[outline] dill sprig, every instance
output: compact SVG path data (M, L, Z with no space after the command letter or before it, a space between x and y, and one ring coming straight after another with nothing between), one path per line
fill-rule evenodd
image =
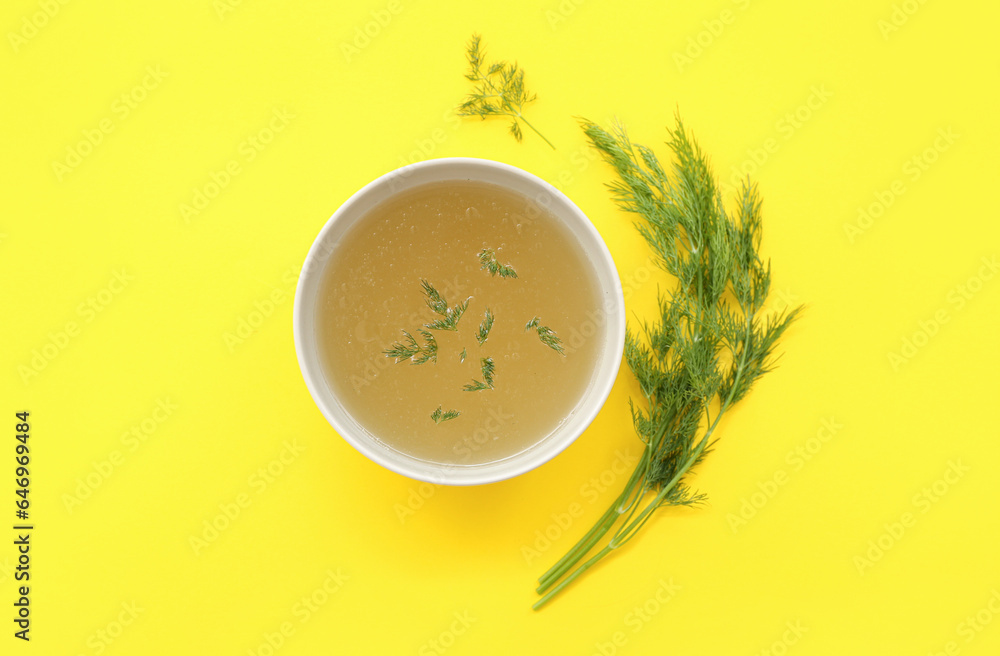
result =
M494 385L495 364L491 357L481 358L481 369L484 380L488 386L492 389Z
M473 380L472 384L466 384L462 390L472 392L490 389L494 388L495 363L491 357L481 358L481 369L483 381Z
M460 354L460 362L463 364L467 357L467 352L466 348L463 348Z
M542 343L565 356L564 349L561 344L562 340L557 336L554 330L546 326L540 325L540 319L537 315L525 325L525 331L535 329Z
M418 331L424 338L425 344L422 346L420 351L413 360L413 364L422 364L428 361L437 362L437 352L438 348L437 343L433 335L425 329L418 329Z
M624 357L640 384L641 403L632 406L633 425L646 449L622 492L595 525L565 556L540 577L537 592L544 595L533 607L539 608L597 562L631 540L659 507L697 504L705 498L688 487L685 476L706 456L718 438L714 434L723 415L748 393L755 380L775 366L774 349L780 337L799 313L800 307L767 316L762 310L771 284L770 264L760 259L761 203L756 186L745 180L738 195L734 212L726 211L706 156L689 136L678 115L668 143L675 159L669 175L650 148L632 144L621 124L608 131L587 120L582 126L586 135L619 177L609 186L619 207L638 216L634 223L654 253L658 265L677 280L671 294L659 297L659 317L627 333ZM586 561L589 552L603 542L603 546Z
M441 295L432 284L425 279L421 279L421 284L423 292L426 297L426 302L429 308L435 313L443 316L447 316L448 304L446 300Z
M481 265L480 269L488 271L493 276L499 276L503 278L518 278L517 273L510 264L500 264L496 259L496 255L494 249L490 248L483 248L478 255Z
M382 351L387 357L392 358L398 363L409 359L412 364L422 364L429 361L436 362L438 346L436 341L432 334L426 330L420 328L417 332L424 338L424 345L420 344L409 331L402 330L405 340L395 342L389 347Z
M437 409L430 415L432 420L437 424L458 417L461 413L457 410L453 410L443 411L443 407L439 405Z
M509 130L518 142L522 142L523 136L519 122L522 122L534 131L551 147L555 149L554 145L521 115L523 106L535 100L537 95L528 93L524 87L524 71L515 63L497 61L488 65L483 61L486 55L482 47L480 35L474 34L467 46L467 56L470 68L465 77L475 83L474 90L459 107L459 116L480 116L484 121L487 116L507 116L512 119Z
M420 279L426 303L431 310L443 317L433 322L424 324L425 329L457 331L458 323L464 313L468 307L471 297L451 308L442 295L426 279Z
M479 345L483 345L488 338L491 329L495 321L495 317L489 308L485 308L485 319L481 322L476 334L476 339ZM463 362L465 352L463 348Z
M466 300L449 309L444 317L433 322L424 324L427 329L438 330L457 331L458 327L458 323L464 313L468 307L470 299Z
M561 354L565 355L564 350L561 344L561 340L551 328L544 326L539 326L536 330L541 342Z

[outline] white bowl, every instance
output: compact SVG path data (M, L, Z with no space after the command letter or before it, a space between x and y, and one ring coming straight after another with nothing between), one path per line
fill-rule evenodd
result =
M600 235L586 216L568 197L544 180L512 166L490 160L470 158L443 158L419 162L381 176L351 196L330 218L319 233L308 254L298 281L294 303L293 326L297 358L307 386L315 402L332 427L352 446L371 460L391 470L412 478L438 484L469 485L490 483L520 475L545 463L567 448L592 422L608 397L620 367L625 337L625 314L622 288L613 259ZM320 359L315 331L317 299L323 272L331 259L336 260L338 243L344 234L373 207L397 193L422 184L448 180L468 180L492 183L520 193L547 209L570 229L593 267L603 303L597 310L605 321L604 340L591 382L572 411L556 429L522 452L498 461L472 465L445 464L418 459L386 446L355 420L340 402L327 382Z

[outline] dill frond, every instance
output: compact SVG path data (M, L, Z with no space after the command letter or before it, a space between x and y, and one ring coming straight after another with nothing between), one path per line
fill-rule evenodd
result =
M471 297L453 307L449 307L446 300L426 279L420 279L427 306L442 318L423 325L426 329L437 330L457 331L459 321L468 307Z
M565 355L564 350L561 344L561 340L552 329L546 326L538 326L536 330L541 342L561 354Z
M476 334L476 339L479 345L483 345L488 338L491 329L495 321L495 317L489 308L486 308L484 320L481 322ZM463 351L463 362L464 360L464 349Z
M481 265L481 270L486 270L493 276L499 276L503 278L518 278L517 274L513 267L508 264L501 264L496 260L495 251L491 248L483 248L478 255Z
M495 363L491 357L481 358L481 367L483 378L487 385L492 389L494 385Z
M432 334L426 330L422 329L418 329L418 331L424 339L425 343L421 348L420 352L413 358L413 364L422 364L429 361L436 362L438 346L436 341Z
M546 326L540 325L540 319L537 315L525 325L525 331L535 329L542 343L565 356L564 348L561 344L562 340L557 336L554 330Z
M448 303L432 284L425 279L421 279L422 290L426 298L425 301L430 309L437 314L447 317Z
M403 330L406 340L396 342L382 351L387 357L395 359L397 362L411 358L419 352L420 346L409 332Z
M481 369L483 381L473 380L471 384L466 384L462 390L472 392L490 389L494 389L495 363L491 357L481 358Z
M402 330L405 340L394 342L391 346L383 350L383 354L399 363L406 360L410 360L412 364L422 364L428 362L436 362L438 346L436 341L432 334L425 330L421 329L417 331L425 339L422 346L407 330Z
M437 409L430 415L432 420L437 424L458 417L461 413L456 410L443 411L443 407L439 405Z
M474 33L467 46L467 57L469 64L469 70L465 77L475 84L474 89L459 107L459 116L480 116L484 121L487 116L505 116L511 118L510 132L519 143L523 140L520 122L524 123L554 149L554 145L531 124L522 115L523 106L535 100L537 95L528 93L524 86L524 72L517 64L504 61L497 61L487 65L484 61L486 54L482 47L480 35Z

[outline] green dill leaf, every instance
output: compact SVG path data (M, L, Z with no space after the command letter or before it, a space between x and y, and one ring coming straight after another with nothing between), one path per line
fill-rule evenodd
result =
M492 389L494 386L495 364L491 357L481 358L481 369L483 378L487 385Z
M403 333L406 339L403 341L394 342L390 347L386 348L383 352L387 357L395 359L397 363L403 360L411 358L421 350L413 335L403 329Z
M535 100L536 96L527 92L524 86L524 71L515 63L497 61L490 64L483 71L483 62L485 55L479 35L474 33L467 46L467 58L470 65L465 77L474 83L474 89L459 107L459 116L478 116L484 120L488 116L506 116L511 118L510 132L519 143L523 138L520 123L524 123L554 149L554 145L522 116L523 106Z
M483 382L473 379L472 383L464 385L463 391L467 391L471 392L485 390L491 389L489 385Z
M441 295L427 280L421 278L421 283L428 307L435 313L447 317L448 303Z
M494 323L495 317L489 308L485 308L485 319L481 322L476 334L477 341L480 346L484 344L488 338L491 329Z
M443 411L443 407L439 405L437 409L431 414L431 418L436 424L440 424L441 422L456 418L461 414L459 410L453 410Z
M470 297L450 308L447 302L441 294L427 281L421 278L421 283L428 307L443 318L424 324L425 328L432 330L457 331L459 321L467 309L472 298Z
M496 255L494 249L490 248L483 248L478 255L481 265L481 270L486 270L493 276L499 276L502 278L517 278L517 274L513 267L508 264L500 264L496 259Z
M563 345L561 344L562 340L556 335L555 331L548 327L540 324L540 318L536 316L525 325L525 331L535 329L542 343L565 356Z
M519 143L523 140L523 135L520 126L516 120L512 120L509 129L510 132Z
M464 391L478 391L492 389L494 388L495 364L491 357L481 358L481 369L483 381L473 380L471 384L466 384L463 388Z
M420 364L437 361L437 344L432 334L425 330L421 329L417 331L424 339L424 345L419 344L412 334L402 329L405 339L394 343L389 347L383 350L385 356L393 359L398 363L409 359L412 364Z
M467 357L467 351L464 347L460 354L460 362L464 363Z
M546 326L538 326L536 330L541 342L561 354L565 355L564 350L561 344L561 340L552 329Z
M437 362L437 352L438 348L437 343L433 335L429 331L422 329L417 330L424 338L425 343L417 355L413 358L413 364L422 364L429 361Z
M458 322L467 309L471 300L471 296L464 301L456 305L450 312L450 316L454 316L454 320L457 327Z

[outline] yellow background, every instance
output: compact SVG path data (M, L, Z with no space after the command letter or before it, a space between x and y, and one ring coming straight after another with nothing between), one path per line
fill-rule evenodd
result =
M0 273L2 279L0 453L13 453L14 411L32 412L33 640L25 646L4 620L3 654L262 654L288 621L278 654L427 654L446 643L448 654L755 654L767 649L788 654L995 654L1000 647L997 385L1000 279L980 262L1000 254L997 214L997 6L982 2L599 2L302 2L189 0L172 3L7 1L0 12L3 156ZM783 360L721 425L722 440L691 482L710 497L705 508L663 511L641 536L543 611L532 613L533 580L591 524L625 480L610 469L617 451L639 453L626 405L637 386L626 369L594 425L551 463L514 480L476 488L428 488L371 464L336 435L313 404L297 369L290 323L295 276L318 229L350 194L385 171L425 157L472 156L506 161L559 184L604 234L623 279L646 279L647 249L603 187L611 171L591 160L574 116L623 119L637 142L661 146L677 109L726 181L736 166L754 170L765 203L764 252L773 262L775 304L804 303L808 310L782 342ZM553 151L528 130L518 145L502 120L455 119L454 109L466 92L464 44L478 30L492 57L518 59L537 98L526 114L558 147ZM13 532L6 526L0 548L2 617L13 617ZM234 159L239 170L201 212L185 217L181 209ZM209 523L242 498L245 507L206 547L191 546ZM267 127L276 109L291 116L251 161L244 142ZM54 171L101 122L112 129L67 172ZM2 455L1 516L13 520L13 459ZM629 295L629 313L651 315L658 276ZM902 363L890 359L908 339L921 343ZM325 599L324 580L337 572L346 581ZM574 503L583 511L564 531L558 521ZM250 320L258 324L241 343L227 338ZM589 479L616 480L595 500ZM263 486L257 470L270 466L281 473ZM302 597L326 601L303 618ZM810 460L797 468L795 449L814 449ZM125 112L121 94L144 97Z

